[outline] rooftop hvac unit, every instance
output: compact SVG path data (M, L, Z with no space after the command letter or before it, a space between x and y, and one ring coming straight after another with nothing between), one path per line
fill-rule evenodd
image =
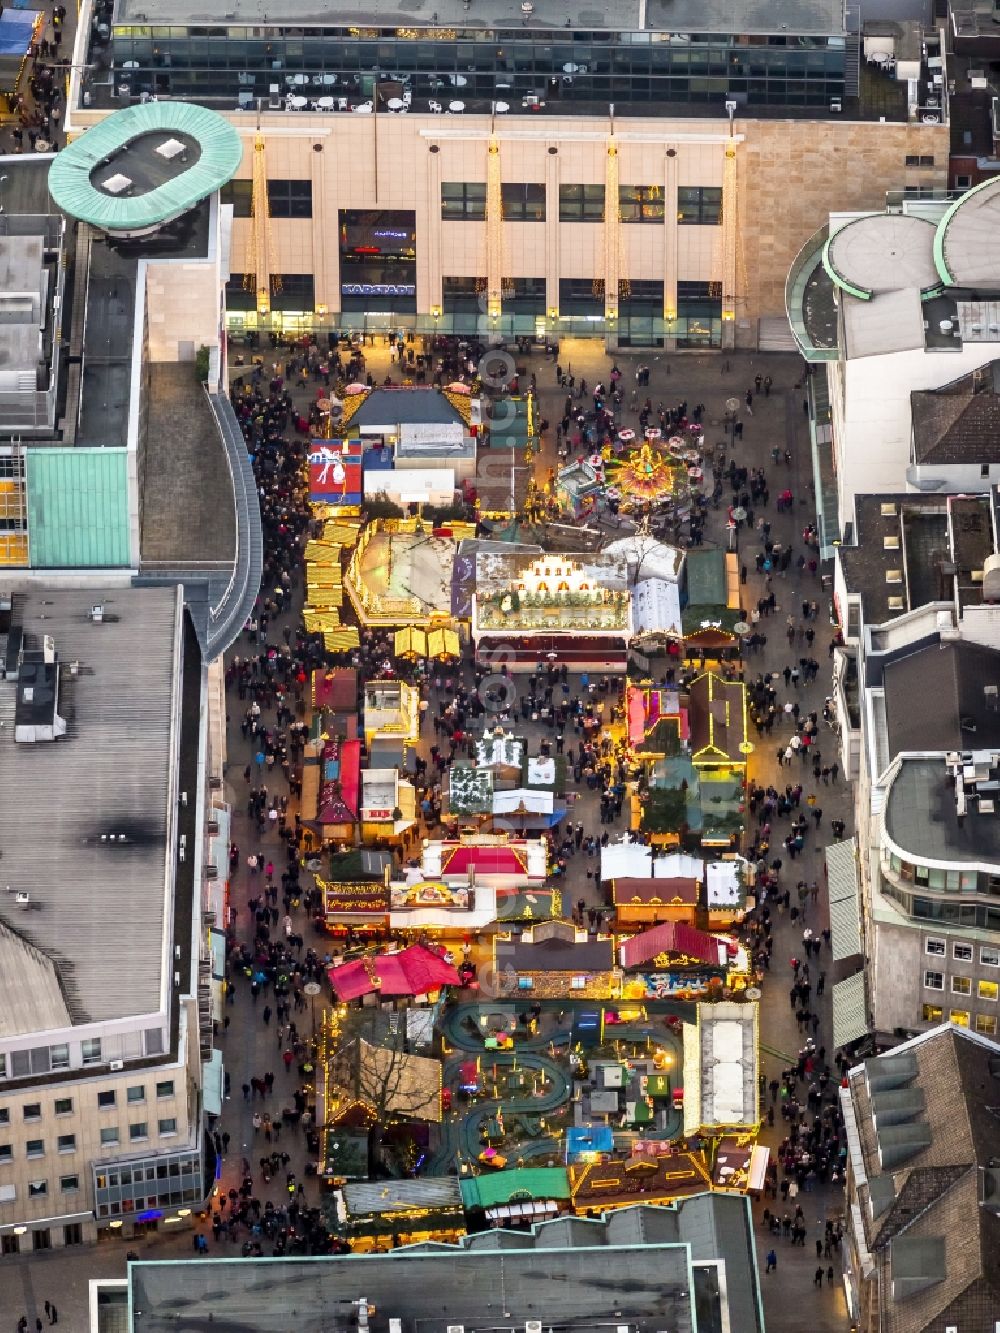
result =
M114 1072L118 1072L124 1069L124 1062L121 1060L114 1060L109 1063L109 1069Z
M542 1333L542 1322L538 1320L529 1320L525 1322L525 1333Z

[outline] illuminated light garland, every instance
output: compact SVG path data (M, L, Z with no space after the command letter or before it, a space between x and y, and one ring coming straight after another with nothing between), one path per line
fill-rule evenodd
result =
M503 227L502 204L502 178L499 140L491 138L488 146L486 206L487 262L487 292L488 314L491 320L499 319L502 310L503 288Z
M621 263L621 226L619 158L617 145L612 132L608 145L606 158L604 247L604 291L606 307L606 319L617 319Z

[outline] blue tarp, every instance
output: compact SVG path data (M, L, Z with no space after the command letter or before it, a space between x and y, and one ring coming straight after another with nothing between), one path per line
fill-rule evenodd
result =
M609 1126L595 1126L591 1127L569 1127L566 1132L566 1162L571 1163L578 1161L585 1152L611 1153L614 1149L614 1138L612 1130Z
M20 57L24 56L31 44L36 22L39 16L39 11L30 9L5 9L0 16L0 56L11 56Z

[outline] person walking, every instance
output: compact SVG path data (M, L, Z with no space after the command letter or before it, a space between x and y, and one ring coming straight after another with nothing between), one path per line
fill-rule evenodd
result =
M776 1252L773 1248L766 1254L766 1274L776 1270L777 1266L777 1256Z

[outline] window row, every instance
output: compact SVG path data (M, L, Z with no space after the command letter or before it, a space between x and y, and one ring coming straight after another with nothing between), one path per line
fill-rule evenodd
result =
M275 178L267 181L269 216L274 219L308 219L312 217L312 181L308 179L285 179ZM253 216L253 182L248 179L232 180L222 188L220 197L223 204L233 204L235 217L245 219Z
M665 220L666 200L663 187L656 185L619 185L618 217L623 224L660 224ZM487 209L487 186L485 182L443 182L441 189L441 214L444 221L484 221ZM560 184L559 189L559 222L603 222L605 218L605 186L601 184ZM679 225L717 225L721 223L722 187L678 187L676 211ZM542 183L508 183L501 184L502 216L508 221L544 221L546 217L546 187Z
M1000 967L1000 948L988 946L980 946L979 959L981 966ZM952 947L952 957L959 961L972 961L974 954L974 947L971 943L954 941ZM933 937L928 937L925 942L925 952L931 956L945 957L947 953L947 943L945 939Z
M979 980L975 985L978 998L996 1003L1000 994L1000 983L987 980ZM973 993L973 978L954 974L950 980L951 993L969 996ZM935 990L945 990L945 977L941 972L930 970L924 972L924 988Z
M44 1139L25 1140L25 1157L30 1160L43 1158L46 1154L46 1144ZM100 1143L102 1147L112 1147L121 1143L119 1126L108 1126L100 1129ZM56 1151L60 1154L71 1154L77 1151L76 1134L65 1134L56 1137ZM148 1122L133 1122L127 1127L130 1142L140 1142L149 1139ZM175 1135L177 1131L176 1117L162 1117L157 1120L157 1132L162 1137ZM14 1161L14 1146L9 1143L0 1143L0 1166Z
M65 1194L77 1192L80 1188L80 1178L78 1174L71 1174L58 1177L59 1192ZM28 1183L27 1198L38 1198L47 1196L49 1192L49 1183L47 1179L39 1179ZM17 1197L16 1185L10 1184L0 1184L0 1204L15 1202Z
M1000 932L1000 905L987 905L981 902L965 902L925 896L913 893L883 876L881 889L885 895L899 904L903 911L915 919L937 923L946 927L950 925L982 931Z
M29 1237L11 1232L0 1235L0 1255L16 1255L22 1252L22 1239L27 1245ZM46 1227L32 1229L30 1233L30 1247L35 1253L52 1249L51 1229ZM83 1231L81 1223L67 1223L62 1226L64 1246L74 1246L83 1244Z
M33 1102L22 1105L22 1115L25 1122L37 1122L43 1119L42 1103ZM54 1114L58 1117L72 1115L74 1111L74 1101L72 1097L56 1098L53 1104ZM97 1092L97 1109L114 1108L117 1104L117 1091L112 1089ZM142 1084L126 1087L126 1099L129 1104L143 1103L146 1099L146 1086ZM175 1084L173 1079L158 1080L155 1085L155 1094L158 1099L173 1097L175 1093ZM0 1106L0 1127L9 1125L11 1121L10 1107Z
M995 1037L997 1033L997 1015L976 1013L974 1017L966 1010L948 1009L948 1021L965 1028L972 1026L977 1033L990 1037ZM937 1024L946 1020L942 1006L926 1003L922 1006L922 1017L924 1022Z
M163 1032L159 1027L115 1037L109 1044L113 1049L106 1050L100 1038L83 1039L80 1043L78 1056L68 1043L40 1047L0 1054L0 1079L16 1079L63 1071L79 1067L92 1067L120 1058L137 1058L159 1055L164 1053Z
M947 870L909 862L891 853L889 857L889 867L904 883L913 883L932 889L953 892L973 893L979 891L986 892L988 887L985 883L980 890L978 873L974 870ZM1000 879L997 879L996 891L1000 891ZM989 877L990 881L997 877Z

